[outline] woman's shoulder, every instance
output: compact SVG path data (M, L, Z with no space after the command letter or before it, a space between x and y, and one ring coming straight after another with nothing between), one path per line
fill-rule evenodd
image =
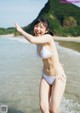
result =
M44 36L46 40L46 37L52 45L54 42L53 36L49 34L45 34Z
M46 38L47 37L52 41L54 41L53 36L49 34L46 34Z
M49 38L53 38L53 36L49 34L47 34L43 35Z

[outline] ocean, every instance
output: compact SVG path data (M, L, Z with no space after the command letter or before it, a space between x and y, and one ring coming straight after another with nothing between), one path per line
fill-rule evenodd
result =
M40 113L39 104L39 85L41 76L42 62L40 58L37 58L36 53L36 46L33 44L31 44L23 38L22 37L18 38L14 37L7 37L7 39L5 35L5 37L0 37L0 106L4 104L8 106L8 113ZM66 88L62 101L60 109L60 113L80 113L80 53L79 51L64 47L59 44L59 42L56 42L55 41L58 52L60 60L61 63L64 64L64 68L67 78L67 83Z

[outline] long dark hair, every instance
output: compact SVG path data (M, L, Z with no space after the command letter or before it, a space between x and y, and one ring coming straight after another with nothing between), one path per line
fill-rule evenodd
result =
M49 21L44 18L40 18L38 19L34 22L34 26L40 23L41 21L46 28L46 30L47 30L49 31L45 34L49 34L53 36L53 34L50 30L49 25Z

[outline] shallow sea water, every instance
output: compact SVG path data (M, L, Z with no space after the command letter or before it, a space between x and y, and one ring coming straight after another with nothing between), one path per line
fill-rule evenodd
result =
M40 59L36 57L36 46L29 43L24 39L22 38L0 38L0 105L3 104L4 104L8 105L9 109L8 113L40 113L39 104L39 86L41 75L41 71L42 63ZM60 46L58 42L56 42L56 44L60 59L61 63L64 64L64 68L67 76L67 84L64 96L62 102L60 111L62 112L60 113L80 113L80 67L80 54L78 51L74 51L71 49Z

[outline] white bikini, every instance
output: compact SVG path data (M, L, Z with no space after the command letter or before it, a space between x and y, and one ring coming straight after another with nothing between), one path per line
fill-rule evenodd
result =
M39 54L38 50L37 52L39 57L42 57L40 58L44 59L48 58L52 56L52 53L44 46L43 46Z
M44 46L43 46L39 54L38 50L37 52L38 56L42 58L43 59L49 58L50 57L54 55L50 52L52 51L50 51ZM56 78L57 77L47 75L43 73L42 74L44 78L47 82L48 84L52 85Z

